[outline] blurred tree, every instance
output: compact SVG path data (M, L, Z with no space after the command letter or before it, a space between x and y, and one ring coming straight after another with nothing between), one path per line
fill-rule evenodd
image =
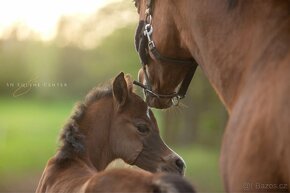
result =
M171 110L165 111L164 119L165 137L167 142L171 144L184 145L193 143L197 143L206 144L214 146L219 146L221 137L226 122L227 114L223 106L214 91L201 71L198 69L193 79L188 91L186 98L181 101L180 107L175 107Z
M50 43L42 43L33 38L29 38L24 40L19 38L20 30L25 28L22 26L11 29L8 38L0 41L0 89L1 95L11 95L11 89L6 86L6 82L26 82L37 75L39 82L54 82L67 83L69 87L49 89L41 87L33 89L28 96L33 96L36 94L43 99L52 98L59 100L63 97L70 98L74 100L82 97L93 87L99 83L112 78L121 71L132 74L135 79L137 78L137 73L140 67L138 55L135 51L133 42L136 25L131 23L136 21L127 18L132 16L132 14L137 15L131 3L121 1L105 8L99 12L85 18L81 18L77 16L66 16L61 19L58 26L56 38ZM215 145L219 144L227 115L213 90L200 70L198 70L188 91L187 97L181 102L185 104L177 108L173 108L164 112L157 111L161 128L166 128L163 132L167 142L171 144L177 144L182 145L192 143L202 143ZM109 29L113 31L101 35L100 32ZM87 47L86 41L96 42ZM114 21L117 26L112 28ZM126 20L131 22L120 22Z

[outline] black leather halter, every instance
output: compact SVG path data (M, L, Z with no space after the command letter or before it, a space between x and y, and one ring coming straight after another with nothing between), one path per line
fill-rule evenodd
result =
M145 17L145 21L141 20L137 29L135 39L135 46L140 58L146 81L146 85L136 81L133 82L134 84L143 88L146 96L149 94L155 97L160 98L171 98L173 104L178 105L180 99L184 98L195 72L198 65L193 58L187 59L177 59L164 56L160 54L155 45L151 37L153 32L152 21L152 14L153 0L147 0ZM157 93L152 90L152 85L149 79L148 73L146 69L150 57L149 52L153 55L155 59L161 62L168 63L186 65L190 65L190 69L187 73L180 87L178 92L171 93L167 94L163 94Z

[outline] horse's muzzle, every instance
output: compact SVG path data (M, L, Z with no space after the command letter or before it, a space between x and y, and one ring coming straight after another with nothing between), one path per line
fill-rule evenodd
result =
M169 98L158 98L150 95L150 93L146 95L146 102L148 105L148 106L159 109L166 109L172 106L173 104L172 105L172 100Z
M165 109L171 107L173 105L172 100L172 98L159 98L155 96L148 92L144 91L145 99L148 106L155 108L161 109ZM145 85L147 84L145 79L145 75L143 69L141 68L138 73L138 79L141 84Z

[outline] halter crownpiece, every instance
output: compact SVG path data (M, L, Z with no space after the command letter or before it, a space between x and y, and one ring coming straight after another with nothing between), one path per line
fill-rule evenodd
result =
M147 0L146 7L145 16L145 20L141 20L138 27L136 32L136 36L139 36L137 41L135 40L136 49L139 55L143 70L146 82L146 86L141 83L136 81L132 83L144 89L145 95L146 96L150 94L151 96L159 98L171 98L172 104L176 106L179 104L179 100L184 98L188 89L190 83L193 77L195 72L198 65L193 58L187 59L177 59L164 56L160 54L152 38L153 30L152 21L153 19L152 14L153 0ZM149 76L146 68L148 64L150 56L149 53L153 55L155 59L161 62L177 64L182 65L186 65L184 64L190 65L190 69L187 73L183 81L182 82L178 92L176 92L169 94L161 94L157 93L152 90L152 85L149 79Z

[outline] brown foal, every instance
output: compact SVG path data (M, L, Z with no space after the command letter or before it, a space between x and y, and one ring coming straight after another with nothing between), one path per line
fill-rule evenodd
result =
M183 175L185 166L184 161L164 143L160 137L158 127L153 113L144 101L132 91L132 82L128 76L125 78L122 72L114 79L113 83L102 87L97 87L90 92L83 103L79 103L67 124L63 129L60 140L62 144L55 156L49 160L43 173L36 192L49 192L53 193L58 192L93 192L98 190L106 187L102 181L120 180L119 185L124 188L119 191L129 191L133 189L128 186L128 190L121 182L131 183L130 178L138 181L142 179L147 180L153 183L153 179L163 179L165 176L157 176L143 172L135 173L131 171L123 170L108 172L102 172L110 162L117 158L123 159L126 163L137 166L145 170L152 172L161 172L163 171ZM108 186L110 191L118 191L111 182ZM128 173L128 178L124 178L126 173ZM178 176L174 178L180 180Z

